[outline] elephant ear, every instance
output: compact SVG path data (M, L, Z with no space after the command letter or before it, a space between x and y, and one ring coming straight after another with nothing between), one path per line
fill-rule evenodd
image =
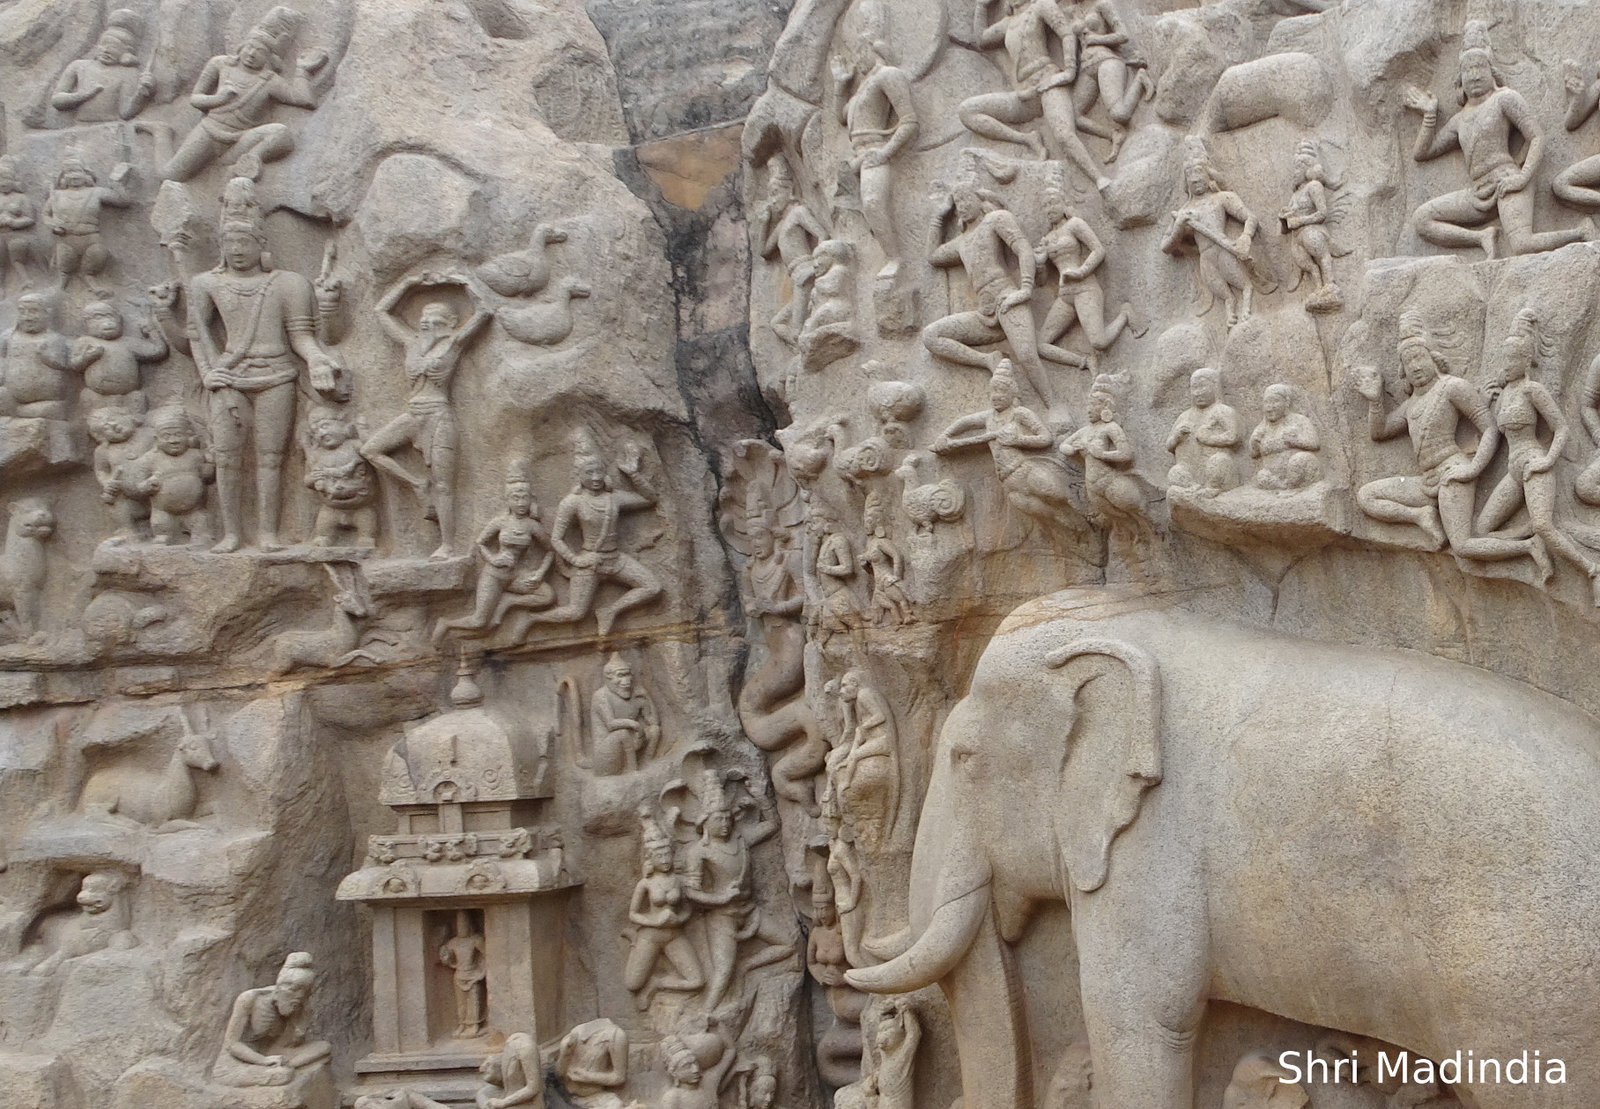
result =
M1047 661L1066 685L1074 703L1059 767L1062 803L1056 831L1071 882L1084 893L1099 889L1107 880L1113 842L1135 820L1146 792L1161 781L1161 685L1158 665L1147 653L1125 642L1106 640L1081 640L1050 655Z

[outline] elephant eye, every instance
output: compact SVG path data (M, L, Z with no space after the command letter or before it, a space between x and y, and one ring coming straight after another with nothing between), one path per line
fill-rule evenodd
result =
M957 769L968 769L974 753L972 749L964 746L956 746L951 749L950 755L952 763Z

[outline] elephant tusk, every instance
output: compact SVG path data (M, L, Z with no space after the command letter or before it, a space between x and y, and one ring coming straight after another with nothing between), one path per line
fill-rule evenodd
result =
M975 939L991 903L990 883L986 881L978 887L940 906L936 911L926 931L908 951L889 962L876 967L849 970L845 976L848 985L865 992L900 994L915 991L938 981L950 973L965 955Z

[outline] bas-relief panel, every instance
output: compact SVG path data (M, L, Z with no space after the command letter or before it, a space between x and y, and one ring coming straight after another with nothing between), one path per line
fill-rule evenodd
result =
M1595 232L1593 16L1571 4L1072 0L799 3L743 130L751 352L771 434L750 440L698 421L675 359L674 245L591 136L618 137L624 96L582 11L455 1L437 5L13 5L0 12L8 84L0 162L0 488L5 498L0 973L0 1105L371 1106L1176 1106L1578 1105L1595 1100L1587 988L1597 691L1588 672L1600 578ZM1379 1052L1509 1058L1525 1049L1564 1063L1532 1087L1373 1069Z
M1485 781L1485 820L1520 810L1518 776L1594 764L1598 692L1582 663L1594 643L1600 544L1593 511L1595 226L1593 13L1574 5L1046 0L934 4L818 2L797 7L743 135L753 263L750 338L757 374L780 425L775 442L735 447L723 515L766 651L747 667L746 687L793 691L743 705L747 734L784 720L767 745L781 804L812 809L796 778L816 774L817 851L838 903L816 899L813 920L840 921L839 976L863 1016L863 1078L836 1092L836 1106L892 1097L875 1036L903 1037L897 999L910 998L923 1039L911 1080L919 1104L1089 1106L1587 1104L1600 1080L1586 1023L1552 1015L1553 998L1572 999L1584 881L1562 849L1560 895L1517 928L1552 991L1536 1002L1515 988L1491 918L1459 901L1424 947L1456 951L1443 965L1384 939L1407 889L1465 881L1494 903L1527 876L1444 874L1483 826L1438 801L1453 776ZM1576 795L1508 837L1526 857L1591 839L1594 805ZM1514 1087L1477 1071L1427 1073L1457 1053L1507 1060L1564 1054L1565 1074ZM893 794L852 790L877 747L868 719L887 719ZM1440 1017L1459 970L1495 1017ZM1379 1050L1418 1062L1402 1080L1376 1072ZM1225 861L1255 834L1275 840L1238 868ZM829 753L811 737L833 715L846 725ZM1535 756L1533 733L1567 736Z

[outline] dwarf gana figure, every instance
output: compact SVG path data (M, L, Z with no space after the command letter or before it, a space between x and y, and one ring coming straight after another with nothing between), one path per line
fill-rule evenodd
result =
M127 335L123 313L110 301L96 300L83 308L84 335L73 342L71 349L72 368L84 376L84 388L80 397L80 408L87 413L108 405L143 411L145 404L141 376L142 365L159 362L167 357L169 348L156 320L147 316L136 335Z
M268 120L275 103L310 109L317 107L318 95L311 81L328 60L322 52L295 59L292 76L283 75L288 66L284 56L299 31L303 16L291 9L277 5L249 33L235 54L216 56L206 63L190 97L190 104L203 115L161 172L164 178L186 182L226 153L232 163L248 159L258 165L283 157L293 150L294 140L288 125Z
M73 366L68 341L51 327L50 304L39 294L20 295L16 303L16 321L13 327L0 335L0 415L60 420L65 418L69 381L67 371Z
M179 406L159 410L150 418L155 444L136 464L142 474L140 493L149 498L151 531L154 541L161 544L181 544L186 538L195 543L205 542L208 532L205 520L206 487L216 473L212 459L188 414Z
M154 439L143 426L143 418L137 411L108 406L94 411L86 417L90 437L97 443L93 455L93 467L100 486L102 502L110 506L117 526L108 542L114 544L132 541L142 537L149 520L149 496L145 491L145 481L150 475L144 470L141 459L154 445Z
M112 168L109 185L101 186L97 177L74 151L64 157L54 188L48 194L42 215L46 226L54 238L52 261L61 287L65 288L71 276L80 274L87 278L101 273L110 262L110 255L102 240L101 220L104 207L126 207L133 201L124 184L132 168L124 162Z
M32 240L36 223L35 207L22 185L16 159L11 155L0 156L0 281L5 278L7 269L20 286L26 288L30 281L26 266L36 259L36 251Z
M313 530L312 546L335 546L344 532L354 532L354 546L370 549L376 545L377 516L374 475L368 462L359 449L360 430L356 421L331 409L319 407L309 413L307 433L302 442L305 459L305 485L317 495L319 502Z
M1260 464L1251 482L1258 488L1283 492L1305 489L1322 479L1322 466L1318 456L1320 449L1320 436L1315 425L1308 416L1294 410L1294 391L1289 385L1279 383L1267 386L1263 394L1263 418L1249 436L1249 452Z
M147 69L141 73L137 53L143 23L136 13L127 9L118 9L109 14L107 27L88 56L70 63L59 78L51 97L51 106L60 111L72 114L78 124L132 119L141 111L155 91L155 79Z

